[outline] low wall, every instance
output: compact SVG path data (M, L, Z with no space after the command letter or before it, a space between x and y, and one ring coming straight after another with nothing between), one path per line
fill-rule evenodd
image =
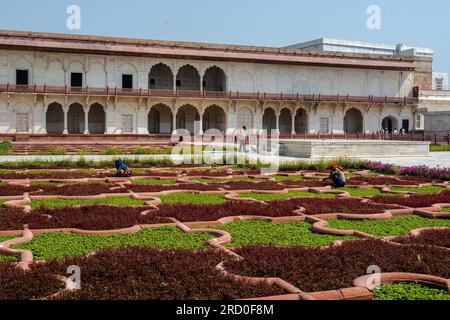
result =
M280 155L289 157L308 158L364 158L371 157L369 158L402 157L425 157L430 155L430 142L404 141L353 140L280 140Z

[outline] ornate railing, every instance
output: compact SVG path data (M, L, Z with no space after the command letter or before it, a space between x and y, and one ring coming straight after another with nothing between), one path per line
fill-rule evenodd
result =
M418 98L412 97L390 97L386 96L382 97L372 96L331 95L315 94L295 94L255 92L257 93L235 92L204 91L174 90L150 89L136 89L112 88L75 87L63 86L33 85L0 84L0 92L9 93L53 94L90 95L111 96L146 97L178 97L208 99L247 100L293 101L300 102L332 102L355 103L403 104L418 104Z

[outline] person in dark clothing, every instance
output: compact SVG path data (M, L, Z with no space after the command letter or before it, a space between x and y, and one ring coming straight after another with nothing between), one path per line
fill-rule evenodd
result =
M126 164L120 159L119 159L115 161L116 172L116 176L119 177L127 177L131 176L132 172Z

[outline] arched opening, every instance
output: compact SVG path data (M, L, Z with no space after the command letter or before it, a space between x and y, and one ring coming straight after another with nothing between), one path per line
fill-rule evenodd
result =
M191 65L185 65L179 69L176 79L176 83L177 89L182 90L200 90L200 75L197 69Z
M223 132L226 130L226 115L224 110L220 107L216 105L212 105L207 108L206 109L203 115L203 130L205 131L211 129L215 129L219 130Z
M236 129L241 129L245 126L248 130L253 128L253 116L252 112L249 108L245 107L244 107L240 109L239 109L236 116Z
M280 133L291 133L292 131L292 115L290 110L286 108L283 108L280 113L279 120L279 127Z
M148 130L150 134L161 134L170 133L173 131L172 120L172 112L168 106L163 104L158 104L153 106L150 111L148 115Z
M382 127L385 132L393 133L396 129L398 132L398 121L395 117L391 116L387 116L389 117L385 117L382 122Z
M49 134L63 134L64 128L64 113L63 109L61 105L57 103L53 103L48 106L48 108L46 114L46 132Z
M67 120L68 132L70 134L83 134L85 130L85 116L83 108L79 103L75 103L71 105L70 105L67 116Z
M93 104L95 105L92 105L89 111L88 116L88 129L90 134L104 134L105 132L106 127L105 120L105 114L103 106L97 103Z
M217 91L221 92L226 91L226 77L225 72L220 68L215 66L211 66L213 67L208 68L205 73L203 79L203 89L206 91Z
M300 109L297 110L295 117L295 132L298 134L303 134L307 132L308 130L308 118L307 113L305 109L300 108Z
M179 129L184 129L188 130L191 134L196 133L200 130L199 129L195 124L196 121L200 121L200 116L198 111L194 106L190 105L185 105L181 107L180 107L177 113L176 120L176 128Z
M173 90L173 74L171 69L166 64L160 63L154 66L153 66L149 74L149 89L169 90Z
M355 133L359 133L363 132L363 116L361 111L355 108L352 108L346 112L344 119L344 132L352 134Z
M275 130L276 128L276 116L275 111L271 108L266 108L263 115L263 129L267 130L268 132L269 134L271 130Z

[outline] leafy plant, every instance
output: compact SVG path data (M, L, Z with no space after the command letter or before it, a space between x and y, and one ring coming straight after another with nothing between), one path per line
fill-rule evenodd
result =
M378 288L373 291L375 299L378 300L450 300L450 295L445 290L432 288L421 285L417 283L399 283L397 284L390 284L384 285Z
M32 208L38 208L43 207L50 208L67 207L76 206L99 205L129 206L141 206L145 204L145 200L140 200L134 199L130 197L110 197L108 198L103 198L90 200L72 199L46 199L32 200L31 205Z
M213 236L205 234L187 234L176 228L172 227L166 227L162 228L152 228L146 229L134 234L121 234L104 236L102 235L82 235L67 233L48 233L34 237L32 242L18 246L17 249L26 249L31 250L37 260L42 260L59 259L68 257L81 256L106 248L149 247L160 249L199 249L205 247L205 242Z
M337 219L332 219L328 220L332 228L348 230L357 230L380 237L389 236L397 236L406 234L415 229L429 227L450 227L450 220L442 220L430 219L415 215L395 217L389 220L369 221L357 221Z

